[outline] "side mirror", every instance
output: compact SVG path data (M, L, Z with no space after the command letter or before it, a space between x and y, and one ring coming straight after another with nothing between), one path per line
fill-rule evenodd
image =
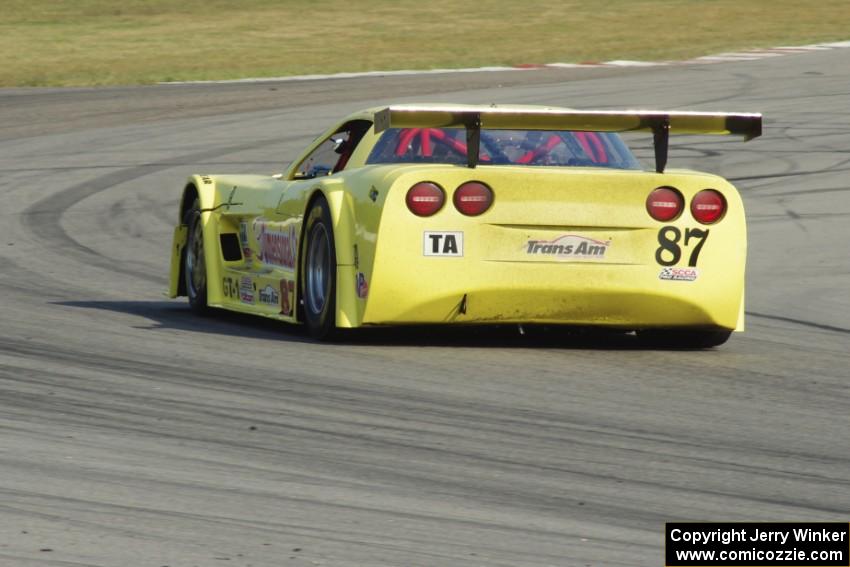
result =
M331 167L330 166L318 164L311 167L309 171L305 172L299 172L295 174L294 179L298 180L303 179L311 179L324 176L330 175L331 171Z

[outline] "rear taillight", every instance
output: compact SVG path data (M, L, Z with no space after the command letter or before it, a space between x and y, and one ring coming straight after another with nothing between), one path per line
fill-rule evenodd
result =
M646 209L650 216L655 220L664 222L676 219L681 213L684 207L684 199L679 191L671 187L659 187L651 192L646 201Z
M717 191L712 189L706 189L696 194L691 201L691 213L695 220L703 224L712 224L720 220L726 212L727 205L724 196Z
M419 216L431 216L441 209L445 201L445 194L442 188L437 184L430 182L420 182L411 187L408 191L406 197L406 203L410 211Z
M480 215L489 209L493 202L494 198L493 191L486 185L480 182L472 181L463 184L456 189L453 196L453 202L457 210L463 214L469 216L475 216Z

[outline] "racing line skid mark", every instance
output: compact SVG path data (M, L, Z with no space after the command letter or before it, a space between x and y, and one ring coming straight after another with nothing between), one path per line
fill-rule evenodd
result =
M162 283L161 277L116 261L81 243L66 232L61 221L65 212L79 202L117 186L181 164L212 159L250 149L261 147L271 142L298 140L298 136L288 136L283 138L278 137L268 140L254 140L250 142L181 155L152 164L143 164L114 171L81 183L62 188L29 206L21 214L22 225L39 240L52 244L53 248L68 256L72 256L82 264L124 274L158 284Z

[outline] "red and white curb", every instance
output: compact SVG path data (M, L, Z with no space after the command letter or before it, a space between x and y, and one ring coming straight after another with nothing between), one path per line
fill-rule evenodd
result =
M227 84L273 82L308 81L335 79L424 75L434 74L521 71L562 68L647 67L694 65L749 61L811 52L850 48L850 40L845 41L798 46L782 46L708 55L686 60L649 62L645 61L617 60L601 62L530 64L465 68L417 70L371 71L363 72L348 72L329 74L319 74L225 80L175 81L158 83L171 85L194 84Z

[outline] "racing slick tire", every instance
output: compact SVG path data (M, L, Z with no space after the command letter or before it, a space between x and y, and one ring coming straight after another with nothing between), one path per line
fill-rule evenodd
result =
M681 349L706 349L724 344L731 337L732 330L703 330L681 329L647 329L637 331L637 337L642 345L651 347Z
M329 207L324 197L320 196L312 204L305 218L305 243L300 281L302 291L304 320L309 334L316 339L331 339L336 333L336 262L335 245L332 222Z
M208 313L206 269L203 235L203 228L201 220L200 202L197 197L184 217L183 222L188 228L187 242L183 252L183 269L185 290L191 309L197 313L203 314Z

